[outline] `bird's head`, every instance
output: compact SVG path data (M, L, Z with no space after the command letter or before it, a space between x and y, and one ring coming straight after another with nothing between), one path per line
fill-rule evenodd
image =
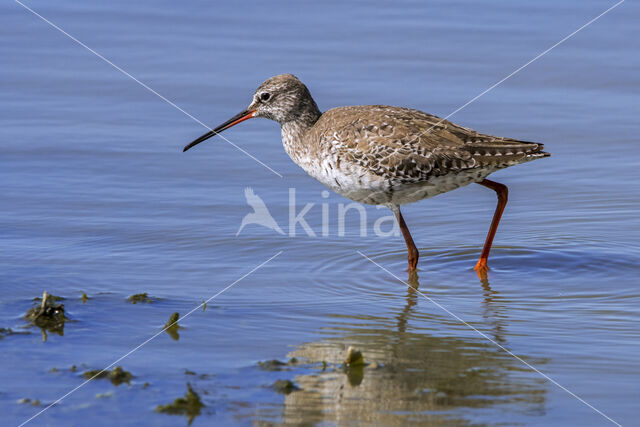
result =
M254 117L262 117L277 121L281 124L296 119L308 108L310 103L315 104L306 86L295 76L291 74L282 74L270 78L261 84L254 93L253 100L248 109L255 111Z
M185 147L183 152L205 140L241 122L254 117L261 117L271 119L282 124L297 120L317 120L320 114L319 110L308 89L297 77L291 74L282 74L270 78L261 84L255 92L251 103L248 108L194 141Z

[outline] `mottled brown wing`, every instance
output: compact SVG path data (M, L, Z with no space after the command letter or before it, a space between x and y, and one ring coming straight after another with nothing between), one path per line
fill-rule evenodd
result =
M543 146L539 144L483 134L423 112L405 108L374 105L367 106L343 107L327 111L320 120L331 120L331 133L323 136L324 143L332 143L342 161L352 162L366 167L376 174L394 177L394 181L402 183L423 181L435 176L442 176L460 171L478 168L498 169L549 155L541 151Z

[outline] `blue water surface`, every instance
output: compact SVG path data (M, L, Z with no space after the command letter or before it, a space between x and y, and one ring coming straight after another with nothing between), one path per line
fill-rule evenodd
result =
M188 382L205 404L191 425L266 424L580 425L637 424L640 389L640 261L639 110L639 5L628 0L452 116L453 121L485 133L543 142L553 156L491 175L510 187L510 199L493 248L488 279L480 282L473 270L495 207L495 195L477 184L406 207L403 211L421 253L418 294L393 276L406 280L406 250L401 236L376 237L372 224L390 212L366 206L366 236L361 235L358 211L348 211L343 234L339 228L339 205L350 203L307 176L283 153L277 124L266 120L248 121L213 139L183 154L181 147L207 130L196 120L213 127L246 108L257 85L272 75L292 72L307 84L321 109L358 104L402 105L445 117L616 3L602 0L537 1L275 2L86 2L32 0L0 4L0 287L0 380L0 410L7 425L23 423L72 390L77 389L31 421L39 425L185 425L191 418L158 413L156 408L186 394ZM43 290L62 297L68 319L61 334L31 326L23 317ZM236 235L243 217L252 210L245 201L246 186L262 198L286 235L252 224ZM116 363L134 375L129 384L114 385L104 378L85 383L82 372ZM294 237L289 228L291 188L296 192L295 212L312 203L306 218L315 238L298 225ZM341 366L350 345L361 350L368 365L359 371ZM160 331L174 311L185 317L177 337ZM284 396L270 386L277 380L290 380L300 389ZM258 361L297 358L297 362L267 370ZM126 297L146 291L153 302L131 305ZM158 336L121 360L117 360L159 332ZM322 232L324 208L329 219L327 233ZM232 285L203 308L198 305Z

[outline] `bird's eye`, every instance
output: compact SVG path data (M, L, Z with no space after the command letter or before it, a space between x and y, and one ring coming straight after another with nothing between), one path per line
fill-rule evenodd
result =
M270 94L266 92L265 92L260 95L260 99L263 101L268 101L270 98Z

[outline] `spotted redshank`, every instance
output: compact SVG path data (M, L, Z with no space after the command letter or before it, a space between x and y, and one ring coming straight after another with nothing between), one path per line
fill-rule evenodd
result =
M474 270L482 277L486 277L487 261L493 240L508 197L508 190L505 185L486 179L489 174L510 166L549 156L542 144L482 134L427 113L407 108L379 105L338 107L322 113L305 85L295 75L283 74L268 79L258 87L248 108L186 146L184 151L237 124L253 117L262 117L277 121L281 126L282 141L286 152L307 173L337 193L358 202L376 205L386 205L394 212L408 249L409 273L416 272L419 254L399 207L471 184L477 183L495 191L499 199L482 252Z

